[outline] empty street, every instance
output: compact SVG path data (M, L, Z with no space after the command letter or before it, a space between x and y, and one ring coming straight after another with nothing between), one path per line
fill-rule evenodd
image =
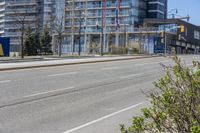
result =
M130 124L132 116L140 114L140 108L150 106L147 95L152 91L156 90L152 83L164 74L164 70L160 64L171 65L173 64L171 57L154 57L152 58L136 59L120 61L86 64L39 68L4 71L0 72L0 133L120 133L119 123ZM196 55L189 55L187 56L181 56L184 65L192 66L192 60L200 60L200 56Z

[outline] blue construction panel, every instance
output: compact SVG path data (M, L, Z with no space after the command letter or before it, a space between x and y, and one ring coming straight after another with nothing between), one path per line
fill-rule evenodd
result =
M165 49L164 51L165 47L165 44L161 42L161 38L160 37L156 37L155 39L154 52L156 54L160 53L164 53Z
M10 55L10 38L2 37L0 37L0 45L2 46L4 55L2 56L9 57Z
M154 54L154 48L155 44L154 46L155 42L155 38L152 36L150 36L149 41L149 54Z

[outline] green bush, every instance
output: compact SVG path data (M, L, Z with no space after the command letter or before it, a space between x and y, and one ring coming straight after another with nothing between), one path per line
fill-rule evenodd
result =
M127 48L122 46L118 46L112 45L110 47L112 55L113 54L127 54Z
M40 50L40 46L39 33L33 32L31 28L27 28L29 29L27 30L24 42L24 47L25 45L24 51L27 56L33 56L38 55L39 50L38 52L39 48Z
M133 118L133 121L131 126L127 128L123 125L120 125L122 133L200 133L200 67L199 62L193 61L193 67L191 68L182 65L180 59L174 56L175 65L172 67L163 66L166 68L166 75L155 83L156 88L159 90L150 94L151 104L153 105L149 108L142 109L142 115Z
M89 45L89 53L92 54L99 54L100 52L100 44L96 42L91 42Z

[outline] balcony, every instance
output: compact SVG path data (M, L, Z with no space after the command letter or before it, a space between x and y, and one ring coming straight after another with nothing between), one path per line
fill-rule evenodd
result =
M5 4L5 2L0 2L0 6L4 6Z
M138 28L135 28L131 26L127 26L126 31L126 33L132 34L130 33L135 34L133 33L139 34L154 33L154 34L157 33L163 32L164 29L159 28L155 27ZM121 28L117 31L116 29L116 25L114 24L110 24L106 26L108 27L104 29L104 34L117 33L117 32L120 33L124 33L124 25L120 25ZM82 28L81 32L83 33L85 32L87 34L101 34L101 30L100 29L96 29L96 26L94 25L89 25L88 24L87 29ZM167 33L176 35L178 33L172 30L168 30L168 31L165 32ZM75 27L75 33L78 33L79 31L79 27L77 24ZM71 28L71 26L66 26L66 27L69 31Z

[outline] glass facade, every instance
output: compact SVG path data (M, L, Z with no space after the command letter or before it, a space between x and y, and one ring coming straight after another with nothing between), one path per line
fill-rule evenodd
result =
M151 18L155 18L162 19L166 18L167 10L167 0L148 0L147 8L148 12L148 17Z
M132 30L137 27L141 27L143 19L147 17L147 0L106 0L106 3L104 3L104 0L90 0L74 1L74 9L72 0L66 0L66 21L65 30L69 33L74 33L70 35L75 39L73 39L69 36L65 38L63 43L68 53L73 51L77 52L79 45L79 39L81 38L81 50L86 53L86 48L89 43L93 41L98 43L102 41L100 37L102 24L102 19L103 17L104 39L104 45L108 48L105 43L108 43L109 36L111 33L124 32L125 29ZM121 34L111 40L115 41L116 39L116 43L122 43L124 36ZM80 38L78 34L81 27L81 36ZM116 10L120 14L116 18ZM80 28L80 19L82 21L82 25ZM97 28L97 24L99 27L101 28ZM75 48L69 48L73 46Z
M41 7L40 5L41 13L40 13L42 24L43 26L48 25L50 25L51 21L51 17L53 12L52 8L53 4L52 0L45 0L41 1L41 5L40 3Z
M5 1L4 0L0 0L0 36L2 36L4 32L4 25L5 11Z
M0 36L6 37L10 37L11 41L11 52L18 52L20 48L21 29L21 27L22 27L20 23L23 21L24 22L24 26L25 28L30 27L34 29L36 28L36 24L38 11L38 1L36 0L3 0L5 1L0 1Z
M102 13L103 11L105 23L104 24L106 25L106 29L115 30L116 28L116 0L106 0L106 3L102 3L102 0L83 0L85 1L76 2L76 0L74 4L75 12L75 19L80 17L80 13L87 12L86 16L87 20L86 24L87 26L87 30L94 31L96 30L96 25L97 21L100 25L101 23L101 19ZM124 25L125 24L130 26L131 27L135 27L141 24L142 24L142 19L146 17L146 0L120 0L120 6L119 10L120 14L119 21L120 25ZM72 24L72 18L73 20L72 11L72 1L69 0L66 4L66 27L67 31L70 31ZM75 26L79 24L75 22Z
M12 14L14 10L18 13L18 15L25 13L26 15L27 25L34 29L39 22L39 26L50 25L52 16L56 16L59 20L63 19L63 23L66 23L63 26L63 30L65 30L68 36L63 40L63 48L68 49L63 51L65 52L73 49L75 52L78 48L79 38L81 38L81 49L86 51L86 45L89 40L101 41L100 37L101 29L97 29L97 24L101 27L103 17L104 39L108 41L109 34L119 32L123 33L125 29L128 31L132 31L136 28L140 27L143 23L143 19L148 17L151 18L163 18L166 11L167 4L167 0L106 0L106 4L103 0L0 0L0 36L11 37L11 51L15 52L19 51L20 37L21 36L19 28L13 18L8 14ZM119 42L125 37L121 34L117 37L114 38L118 38ZM78 36L79 30L81 31L81 37ZM116 17L116 12L118 12L118 17ZM80 25L80 20L81 22L81 28Z

